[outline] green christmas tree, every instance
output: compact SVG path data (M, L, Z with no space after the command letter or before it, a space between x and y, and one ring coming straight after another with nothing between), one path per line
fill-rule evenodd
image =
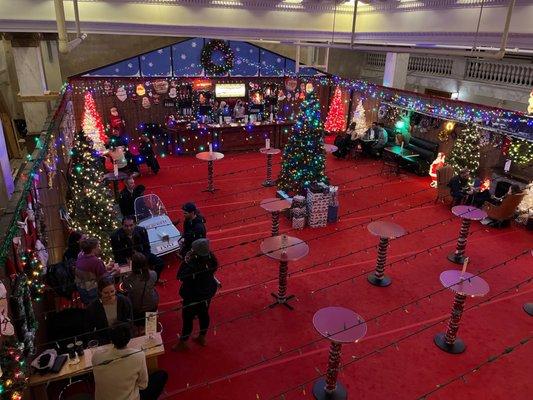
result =
M476 127L472 125L467 125L461 132L456 139L453 145L450 156L447 159L447 163L451 165L456 173L465 168L469 169L471 173L476 173L479 167L480 161L480 152L479 135Z
M314 182L328 182L325 170L325 156L323 134L323 128L320 115L320 104L312 89L307 95L300 107L299 113L291 135L284 149L281 171L278 180L278 188L290 194L297 194Z
M0 376L0 399L5 400L22 400L28 378L26 360L23 354L24 345L18 342L12 337L7 337L3 342L0 351L0 371L3 373Z
M68 211L72 221L72 228L92 237L99 238L104 258L110 258L111 254L110 239L110 234L118 227L118 223L112 197L104 182L102 169L98 154L92 147L82 132L79 132L71 157L72 162L70 176L70 199L68 203Z

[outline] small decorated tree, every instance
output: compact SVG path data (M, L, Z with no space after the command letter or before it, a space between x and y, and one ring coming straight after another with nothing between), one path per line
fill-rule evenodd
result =
M479 136L477 129L474 125L468 125L458 135L454 143L450 154L447 160L448 164L452 166L455 173L457 173L464 168L468 168L472 173L476 173L479 167L480 161L480 151Z
M82 129L93 144L94 149L100 152L105 149L105 144L107 141L107 137L105 133L105 128L101 117L96 108L96 104L90 91L86 91L84 99L84 107L82 125Z
M281 170L278 181L278 188L290 194L297 194L314 182L322 182L327 183L327 179L325 169L325 156L323 134L323 128L320 116L320 104L311 88L302 104L296 122L284 150Z
M335 90L333 98L331 101L330 108L326 120L324 127L328 133L335 133L342 132L346 129L345 122L345 114L344 105L342 99L342 94L341 89L337 86Z
M366 121L365 110L362 103L362 100L359 100L353 115L353 120L351 121L356 123L356 126L355 131L358 138L359 138L363 137L365 133L368 129L368 126Z
M15 340L13 336L4 340L0 349L0 370L2 373L0 376L0 399L4 400L22 400L28 378L26 360L23 354L24 345Z
M70 196L68 203L68 211L72 221L72 228L92 237L99 239L105 257L111 257L111 251L109 238L112 231L118 227L116 216L113 206L113 201L108 189L103 181L103 174L100 161L96 156L83 132L80 132L71 154L72 165L71 169Z

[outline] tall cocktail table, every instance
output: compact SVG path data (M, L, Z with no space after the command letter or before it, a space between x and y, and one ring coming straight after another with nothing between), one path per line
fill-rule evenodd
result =
M295 237L285 235L281 235L268 238L263 241L260 246L264 255L274 259L279 260L279 279L278 294L272 293L272 296L277 300L269 307L274 307L281 304L292 310L294 308L287 302L295 297L293 295L287 296L287 288L288 266L288 261L295 261L307 255L309 251L309 246L302 240Z
M260 206L271 214L272 221L271 236L279 236L279 217L281 212L291 207L291 202L285 199L272 198L268 198L261 201Z
M201 152L196 154L196 158L203 161L207 161L208 169L208 187L202 191L207 192L214 193L215 190L213 181L214 167L213 162L222 159L224 156L224 154L217 152Z
M452 208L452 213L462 219L456 250L448 255L448 260L457 264L463 264L465 257L465 250L471 221L478 221L487 217L487 213L481 209L470 206L460 205Z
M474 297L480 297L486 295L489 291L489 286L487 282L481 278L470 273L457 270L448 270L441 273L440 278L441 284L455 293L455 296L450 319L446 333L439 333L434 338L434 343L441 349L449 353L456 354L464 352L466 346L460 338L456 338L464 308L464 303L467 296Z
M114 172L109 172L104 175L104 179L109 182L112 182L114 196L116 201L118 202L119 198L119 193L118 182L122 180L124 180L130 176L126 173L119 171L117 175L114 174Z
M392 282L391 278L385 275L385 265L387 257L387 252L390 240L400 237L406 234L405 229L399 225L388 221L375 221L370 223L367 227L370 233L380 238L375 271L367 277L368 281L373 285L383 287L389 286Z
M274 186L276 182L272 180L272 159L273 155L278 154L282 151L281 150L276 148L262 148L261 147L260 152L267 155L267 162L266 167L267 165L266 174L266 179L262 184L263 186L267 187Z
M330 341L330 347L327 371L326 376L315 381L313 388L313 394L316 400L343 400L347 398L347 393L346 389L337 379L340 365L341 355L341 348L343 343L353 343L358 341L366 335L367 331L367 325L363 318L352 310L342 307L328 307L320 309L316 312L313 318L313 324L316 330L324 337Z

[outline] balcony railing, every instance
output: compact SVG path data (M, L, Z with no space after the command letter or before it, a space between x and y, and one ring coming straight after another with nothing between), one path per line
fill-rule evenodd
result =
M523 87L531 87L533 84L533 65L529 64L515 64L503 62L499 62L478 60L468 60L466 69L465 78L466 80L470 80L497 84L518 86Z
M495 61L468 59L468 60L443 57L410 55L408 65L408 72L430 76L451 77L468 81L473 81L506 86L510 87L529 88L533 86L533 64L521 63L511 63L503 61ZM384 70L386 61L386 53L366 53L366 68L376 70Z
M426 74L436 75L443 76L449 76L452 74L453 64L454 60L450 58L428 57L424 56L410 56L408 64L408 71L413 72L418 72Z
M384 69L386 61L386 53L366 53L366 66L367 68L378 69Z

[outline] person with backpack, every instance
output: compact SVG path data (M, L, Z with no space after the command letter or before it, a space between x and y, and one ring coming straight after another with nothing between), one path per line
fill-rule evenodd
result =
M81 232L77 231L72 231L69 235L67 241L67 247L64 253L63 258L63 262L68 266L75 266L76 261L81 251L80 245L80 241L85 237Z
M79 231L71 231L67 240L67 247L64 253L62 262L50 265L47 266L46 278L46 282L49 287L51 287L58 296L71 300L73 294L76 289L75 278L75 269L77 259L81 251L80 242L85 236Z

